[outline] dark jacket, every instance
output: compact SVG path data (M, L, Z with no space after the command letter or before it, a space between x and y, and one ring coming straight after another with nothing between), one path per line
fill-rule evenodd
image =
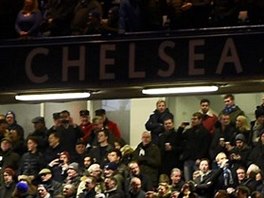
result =
M11 167L15 170L17 170L19 166L19 163L20 157L17 153L13 152L11 149L5 152L1 151L0 152L0 156L2 156L3 157L1 161L0 162L0 166L2 170L6 168L7 167Z
M163 124L165 119L170 118L173 120L174 118L173 114L170 112L168 108L163 112L161 113L157 110L155 110L153 114L151 114L148 120L145 124L145 128L149 131L151 131L152 139L153 142L156 143L157 143L158 138L159 134L163 132L164 129Z
M180 134L182 141L181 140L182 143L183 151L180 158L182 161L189 160L195 160L208 157L208 150L210 142L209 143L210 138L208 130L206 129L201 125L187 129L183 134L183 128L179 126L178 133L180 133Z
M104 194L107 195L108 198L125 198L124 192L122 190L116 189L111 189L113 190L105 191Z
M18 171L19 175L34 175L36 178L39 172L45 165L44 161L44 157L42 153L39 152L33 153L28 152L23 155L20 164L19 169Z
M96 194L96 192L93 188L91 191L84 190L83 192L79 194L79 198L94 198Z
M158 145L160 149L162 163L161 168L161 173L166 173L164 174L170 175L171 170L176 167L180 167L180 160L179 162L180 155L182 151L181 141L180 134L173 129L171 129L171 130L163 132L160 136L159 138ZM166 150L165 148L165 144L166 144L168 143L172 146L172 150Z
M158 171L160 167L161 163L161 159L160 150L156 144L151 143L144 146L143 145L141 142L137 147L133 153L133 160L137 161L139 163L140 169L144 175L145 174L148 175L152 181L154 185L157 185L158 183ZM141 153L141 149L144 153L144 154Z
M15 188L16 184L15 182L12 182L9 186L3 185L0 187L0 197L3 198L10 198Z

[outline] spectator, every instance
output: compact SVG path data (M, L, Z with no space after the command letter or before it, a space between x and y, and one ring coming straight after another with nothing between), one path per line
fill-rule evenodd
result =
M40 179L39 184L41 184L45 185L45 189L48 191L51 196L52 197L53 197L60 194L62 190L62 185L61 183L54 180L53 177L51 170L47 168L43 168L38 174L39 178Z
M106 161L107 154L112 148L112 147L108 142L109 132L105 129L101 130L100 130L97 135L98 142L98 146L97 146L93 148L89 151L89 155L93 158L94 162L98 163L102 167L103 167Z
M84 34L90 35L91 34L101 34L102 32L102 23L101 25L102 18L101 13L100 13L97 11L91 11L88 15L88 17L86 25L84 29Z
M263 159L264 153L264 132L260 134L260 138L258 142L255 146L251 151L249 157L249 163L253 163L260 167L261 171L264 172L264 157Z
M174 192L176 191L179 192L181 191L183 184L184 186L184 181L182 177L182 171L178 168L173 168L171 171L170 177L171 181L171 191Z
M76 196L76 186L73 184L65 184L63 188L63 192L62 193L64 197L65 198L75 198Z
M15 182L16 176L15 171L13 169L9 168L5 168L3 171L3 174L0 176L2 176L1 181L3 181L0 188L0 197L5 198L11 197L13 191L14 191L16 184L16 180Z
M81 198L92 198L96 197L97 192L95 190L96 185L97 181L96 183L96 178L92 176L88 176L85 181L85 190L84 188L83 192L80 193L78 197Z
M157 187L158 183L158 176L159 170L161 163L161 156L159 147L152 142L150 132L146 131L145 130L142 134L141 139L142 140L133 153L133 160L137 161L140 167L141 172L144 174L149 176L151 180L153 185Z
M28 151L22 156L18 172L19 175L25 175L29 176L32 180L36 178L40 170L45 166L43 154L39 152L37 148L38 146L38 141L35 137L31 136L27 138L27 147Z
M48 164L48 167L52 170L53 174L53 179L57 181L63 183L67 176L67 170L70 163L70 156L68 152L66 151L62 151L64 152L59 153L58 158L55 159Z
M172 119L170 118L165 118L163 123L164 127L164 132L161 133L159 137L158 145L160 150L161 158L161 162L160 173L165 174L168 176L170 175L172 169L176 167L182 168L182 166L180 160L180 155L182 151L181 141L179 132L177 133L174 127L174 123Z
M105 196L109 198L125 198L124 193L123 191L117 188L117 184L118 184L116 179L113 177L109 177L111 178L106 178L104 181L105 190L104 191Z
M138 163L134 161L133 161L128 164L129 170L129 176L126 178L124 187L125 195L128 196L129 192L129 188L131 180L134 177L138 177L141 181L142 190L146 192L153 190L153 184L152 184L150 179L148 175L143 174L141 171Z
M82 138L83 139L85 143L87 143L92 131L92 123L90 121L90 112L87 110L81 110L79 113L81 122L80 125L80 127L84 134Z
M19 140L24 141L24 130L17 122L15 113L11 111L10 111L6 113L5 117L8 124L8 129L11 133L11 130L16 130L19 138Z
M209 152L210 154L211 159L215 159L216 155L221 152L226 152L226 143L230 142L232 141L235 134L235 128L234 126L230 124L230 116L226 114L224 114L220 116L218 125L216 128L216 130L211 143Z
M244 135L245 139L245 143L250 146L252 145L251 139L252 135L252 130L251 132L250 127L246 117L241 115L239 116L237 116L236 121L236 129L235 133L238 134L240 133Z
M61 36L70 35L71 32L70 27L72 14L75 6L76 6L76 2L73 0L49 0L47 6L47 11L45 17L45 36Z
M264 107L257 107L257 109L255 111L255 116L256 120L250 122L251 127L252 135L251 139L253 146L257 143L259 139L259 135L264 131Z
M37 138L38 142L38 150L43 153L47 147L48 146L47 133L47 129L45 124L45 120L44 117L41 117L39 116L32 119L32 122L34 126L34 130L33 132L29 134L29 136L33 136Z
M8 128L8 124L5 119L4 117L4 119L0 119L0 140L3 138L8 136L9 134Z
M111 8L110 8L108 12L108 16L106 20L102 20L102 23L103 27L102 27L104 32L109 33L118 33L119 29L119 7L115 6Z
M83 136L83 132L81 130L77 125L72 123L72 119L70 116L70 112L66 110L63 110L60 114L61 124L60 126L56 128L56 132L59 134L61 143L63 148L68 152L70 153L70 155L74 154L75 150L75 146L77 141Z
M219 116L221 116L223 114L228 114L230 116L230 120L232 125L235 126L237 116L241 115L245 115L243 111L235 104L235 99L233 95L232 94L228 94L224 96L224 101L225 105L224 109L220 112ZM232 0L228 0L230 1Z
M20 12L18 13L15 25L15 28L20 38L23 38L40 36L40 28L39 30L42 20L42 15L39 9L38 2L37 0L24 0L24 6Z
M82 164L83 169L81 171L82 175L86 175L88 172L88 168L94 163L92 157L91 156L87 154L87 155L84 156Z
M29 191L29 187L27 182L25 181L19 181L16 185L11 197L23 198L24 197L29 198L30 196L28 192Z
M204 158L203 160L202 158L199 164L199 174L194 180L195 184L195 191L199 196L199 198L208 198L213 197L215 189L214 189L216 181L216 173L210 169L210 164L208 159Z
M141 185L141 180L139 178L135 177L131 179L129 192L128 196L129 194L128 198L145 198L145 192L142 190Z
M74 9L73 14L73 18L71 22L71 26L72 34L75 35L79 35L84 33L85 32L85 28L88 21L88 18L90 13L95 11L101 14L99 15L102 16L102 7L100 3L96 0L79 0L77 4ZM85 112L84 110L83 112Z
M23 155L26 151L27 150L25 144L24 145L24 140L21 139L20 135L21 133L16 129L11 129L13 130L9 130L11 131L9 132L7 137L9 137L11 139L12 143L12 149L14 152L20 154L18 155Z
M151 134L153 143L157 144L158 143L159 135L163 132L164 128L163 123L164 125L164 120L168 118L171 118L173 122L174 115L173 117L173 115L166 106L166 101L164 100L158 100L156 103L156 109L155 109L153 114L150 115L148 120L145 124L145 128L149 131L151 131Z
M196 169L196 165L199 161L202 158L206 158L208 155L209 144L210 137L208 131L202 124L202 114L199 112L197 112L192 115L191 123L191 127L187 129L183 132L186 125L185 123L182 123L177 132L181 134L180 135L182 142L183 147L183 151L180 157L180 158L184 164L184 176L186 181L190 180L192 178L192 174L195 169Z
M192 198L198 198L198 196L194 191L194 186L192 182L186 182L183 186L179 195L178 194L178 198L183 198L187 197Z
M102 117L103 123L104 128L108 129L116 138L121 138L121 132L116 123L108 119L107 115L106 117L106 113L105 109L98 109L95 111L95 115L98 116Z
M215 187L215 191L217 191L221 189L226 189L230 187L233 187L235 182L234 179L233 175L230 168L231 164L229 162L225 153L221 152L222 153L218 153L215 159L218 166L218 170L217 174L220 173L220 174L217 178L216 184Z
M45 154L44 156L46 164L50 163L50 162L59 157L59 154L65 150L62 146L60 140L60 138L56 131L51 131L48 137L48 141L49 145L46 149L44 153Z
M69 164L67 171L67 176L64 181L65 184L73 184L77 189L80 182L79 166L79 164L75 162L71 162L73 163Z
M83 162L84 158L87 154L86 147L86 145L84 141L80 139L80 140L77 141L75 147L75 152L72 156L71 154L71 161L73 162L77 162L80 166L81 170L83 167Z
M37 188L37 193L38 191L37 196L37 198L50 198L54 197L50 194L49 190L46 185L42 184L39 184Z
M235 138L235 145L229 152L229 157L230 161L232 164L232 169L233 171L237 170L237 168L241 166L246 167L248 166L248 158L250 153L250 149L246 143L246 140L244 135L242 134L237 134Z
M103 172L104 178L108 178L113 177L116 179L117 183L117 188L122 190L124 185L124 179L123 175L119 172L118 173L117 167L118 169L118 164L114 162L111 162L107 163L104 167Z
M239 186L236 188L236 198L246 198L250 196L250 190L245 186L241 186L243 185Z
M203 115L203 118L202 123L204 127L208 130L212 138L213 134L214 136L215 130L215 125L218 119L218 117L211 111L210 106L210 102L209 100L204 98L205 99L201 99L200 104L200 111ZM200 17L196 17L194 18L198 18Z
M0 160L1 174L3 170L8 167L10 168L10 167L15 170L17 170L19 166L20 158L20 157L17 153L13 152L12 147L12 140L10 138L6 137L1 140Z
M122 0L121 2L120 0L119 19L119 31L120 33L129 32L135 32L142 31L144 28L142 21L143 21L142 16L142 10L140 6L140 1L134 0Z
M127 177L128 173L128 169L127 165L122 162L122 154L120 150L116 149L113 149L109 151L107 155L107 161L111 163L112 162L117 164L117 171L125 178Z
M49 135L49 132L52 131L57 130L55 129L61 125L60 114L60 112L56 112L52 114L53 120L54 125L50 127L50 128L47 135Z
M159 185L157 191L158 191L157 193L157 197L160 198L170 198L171 196L171 192L170 187L168 183L159 183Z

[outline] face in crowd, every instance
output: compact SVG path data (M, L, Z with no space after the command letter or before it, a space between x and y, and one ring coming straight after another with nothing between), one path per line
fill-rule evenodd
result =
M166 109L166 105L165 101L158 101L156 105L156 110L157 108L158 112L163 113Z

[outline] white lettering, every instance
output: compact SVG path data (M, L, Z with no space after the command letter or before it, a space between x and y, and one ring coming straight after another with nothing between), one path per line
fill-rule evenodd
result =
M204 39L200 39L198 40L190 40L189 45L189 75L203 75L205 74L205 70L202 68L196 68L195 65L195 61L200 60L204 60L204 54L200 53L195 53L195 48L198 46L203 46L205 42Z
M41 54L47 55L49 53L49 49L45 48L34 48L29 54L26 59L25 65L26 75L28 76L29 80L35 83L42 83L46 82L49 78L47 74L46 74L42 76L37 76L33 73L32 68L32 63L33 59L36 55Z
M173 48L175 47L175 43L171 41L165 41L161 43L158 50L158 53L161 60L168 64L168 69L166 71L162 70L158 70L158 72L157 74L161 77L168 77L172 75L176 67L173 57L172 59L170 56L165 53L165 49L168 47Z
M63 60L62 67L62 81L68 81L68 75L70 66L71 67L79 67L79 80L81 81L85 80L85 48L84 46L80 46L80 54L79 59L73 60L69 60L69 47L63 47L63 53L62 62Z
M242 67L237 51L235 44L232 38L228 38L223 49L219 63L217 67L216 73L219 74L221 74L223 70L225 64L228 63L233 63L235 67L237 73L239 73L243 71Z
M115 74L113 73L107 73L106 70L106 65L114 65L115 63L115 59L111 58L106 58L106 55L107 51L115 51L116 47L116 45L112 44L103 44L105 45L101 45L100 52L100 75L99 79L102 80L111 79L115 79Z
M145 78L145 72L143 72L135 71L135 43L130 43L129 46L129 78Z

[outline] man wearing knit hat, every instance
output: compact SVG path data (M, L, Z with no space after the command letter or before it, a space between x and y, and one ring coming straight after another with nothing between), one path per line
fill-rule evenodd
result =
M69 164L67 172L67 177L64 182L64 183L69 184L75 184L73 185L78 186L80 182L79 168L79 164L75 162L74 162L70 164Z
M233 170L235 170L239 167L247 167L248 163L248 157L250 153L250 148L246 143L246 139L244 135L245 134L240 133L235 136L235 145L232 150L229 151L229 157L232 164L232 165Z
M5 168L3 171L3 183L0 188L0 197L4 197L3 198L7 197L11 197L13 191L14 191L16 184L14 179L15 177L15 171L13 169L9 168Z
M17 130L19 136L21 140L24 140L24 131L23 127L18 124L17 122L15 113L13 111L9 111L7 112L5 117L8 124L8 128L9 132L11 130Z
M21 197L24 196L25 198L28 193L29 187L26 181L19 181L16 185L15 191L14 195L19 197L20 195Z

